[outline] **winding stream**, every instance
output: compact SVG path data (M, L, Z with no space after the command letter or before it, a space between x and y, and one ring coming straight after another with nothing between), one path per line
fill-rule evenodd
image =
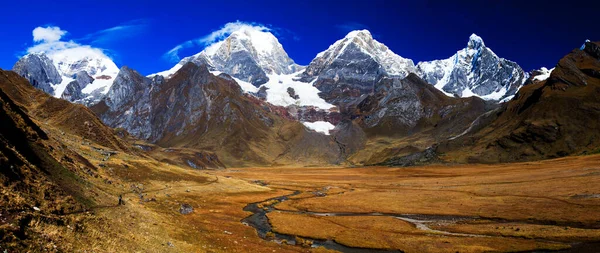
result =
M248 204L243 210L254 213L241 221L242 223L255 228L258 234L262 239L274 241L281 244L285 241L287 244L296 245L296 238L312 241L312 247L321 247L342 252L353 253L378 252L403 252L398 250L385 250L379 249L351 247L340 244L332 240L323 240L308 238L292 235L281 234L274 232L267 216L267 214L275 210L282 212L301 215L328 216L367 216L390 217L402 220L413 224L416 228L432 234L467 237L492 237L487 235L460 233L456 233L433 229L427 225L430 223L449 222L456 222L481 219L478 217L454 216L434 215L412 214L374 213L315 212L278 210L275 207L278 203L289 200L290 197L300 194L300 190L291 194L277 197L258 202ZM571 243L572 248L564 251L548 251L542 250L526 251L530 252L598 252L597 250L600 246L600 242L584 242L580 243ZM258 207L262 204L263 208Z
M266 240L272 240L278 243L282 243L284 239L289 244L296 245L296 237L311 241L313 242L312 247L319 247L321 246L328 249L336 250L342 252L354 253L377 252L402 252L400 251L394 251L351 247L340 244L332 240L321 240L288 235L277 233L273 231L268 219L267 214L275 209L274 207L277 203L285 201L289 199L289 197L302 193L298 191L292 194L268 199L264 201L249 204L242 210L252 212L253 214L242 220L242 223L251 226L257 230L258 236ZM269 205L265 205L263 209L257 205L275 200L277 201ZM267 239L267 232L275 236Z
M266 240L272 240L281 244L284 240L289 244L296 245L296 236L282 234L274 232L266 214L276 210L274 206L281 202L288 200L292 196L300 194L300 190L291 194L277 197L254 203L249 204L242 210L254 213L241 221L242 223L255 228L259 236ZM277 211L301 215L306 214L318 216L367 216L390 217L396 218L413 224L416 228L433 233L455 236L480 237L485 237L482 235L455 233L432 229L426 223L437 222L453 222L467 220L478 219L474 217L441 216L429 215L394 214L380 213L329 213L313 212L293 211L277 210ZM395 250L387 250L351 247L340 244L332 240L323 240L308 238L304 238L298 236L298 238L313 241L312 247L322 247L343 252L353 253L374 252L402 252ZM263 204L268 202L273 202L267 206ZM262 202L263 208L258 207Z

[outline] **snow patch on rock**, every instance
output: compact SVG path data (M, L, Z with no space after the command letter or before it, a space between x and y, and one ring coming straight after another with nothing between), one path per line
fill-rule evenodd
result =
M534 82L535 81L543 81L549 78L552 72L555 68L549 69L542 67L539 71L543 73L541 74L533 77Z
M322 133L326 135L330 135L329 131L333 130L335 127L334 125L328 122L324 121L317 121L313 122L302 122L303 125L312 130L317 132Z

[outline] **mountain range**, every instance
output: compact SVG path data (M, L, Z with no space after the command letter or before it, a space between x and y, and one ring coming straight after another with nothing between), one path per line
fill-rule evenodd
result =
M581 84L596 84L597 69L592 60L582 60L572 55L596 58L597 44L589 42L562 59L554 70L543 69L524 72L517 63L498 57L476 34L470 35L467 45L449 58L417 63L396 54L365 30L353 31L316 56L308 66L300 66L289 57L276 37L268 31L242 29L207 47L198 54L184 58L171 69L145 76L125 66L118 69L109 58L67 52L50 55L39 53L23 56L12 69L35 87L55 97L88 106L107 126L125 130L134 137L160 146L214 152L226 166L240 166L286 164L387 164L404 165L427 161L439 161L441 154L453 153L452 161L502 162L538 159L582 152L597 147L593 135L577 138L564 136L584 129L578 124L565 128L563 120L572 117L588 118L578 114L561 117L569 111L567 94L584 95L591 103L579 102L579 109L592 111L597 102L580 88ZM564 105L551 112L543 103ZM557 116L553 122L548 114ZM485 154L492 149L496 155Z

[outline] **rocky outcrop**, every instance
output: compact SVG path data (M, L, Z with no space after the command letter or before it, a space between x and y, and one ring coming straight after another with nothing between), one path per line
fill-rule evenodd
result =
M30 54L21 58L13 67L13 71L24 77L35 87L49 94L54 94L54 86L62 82L61 74L58 72L53 63L45 54Z
M492 100L499 101L515 94L527 78L524 72L519 65L514 62L498 57L492 50L486 47L481 37L474 34L470 36L467 46L448 59L423 62L417 63L418 75L426 81L445 93L461 97L477 96L487 100Z
M288 87L287 90L288 95L292 98L297 100L298 98L299 100L299 96L296 93L294 89L292 87Z

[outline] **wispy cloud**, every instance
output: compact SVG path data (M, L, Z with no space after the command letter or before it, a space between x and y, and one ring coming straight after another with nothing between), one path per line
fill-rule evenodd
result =
M148 27L150 23L148 19L138 19L123 23L117 26L112 27L88 34L82 38L75 40L78 41L86 41L92 44L105 44L116 41L122 39L129 38L137 35L143 32Z
M237 21L235 22L231 22L226 24L218 30L214 31L209 34L199 38L186 41L176 46L170 50L166 54L165 52L164 58L168 59L169 61L176 62L180 60L179 51L187 48L196 47L206 47L214 43L224 39L232 33L236 31L247 29L251 30L266 31L271 31L271 29L261 24L255 23Z
M340 31L344 33L347 33L352 31L365 29L369 29L370 28L366 25L361 23L355 22L347 22L345 23L336 25L335 27Z
M284 40L287 38L291 38L295 41L299 41L301 39L297 34L290 30L285 28L275 27L270 27L271 30L270 31L278 38L282 40Z
M242 31L246 30L253 31L270 32L279 38L291 37L295 40L299 40L299 37L291 31L287 29L268 26L259 23L238 21L227 23L218 30L214 31L207 35L194 39L186 41L174 47L162 56L169 61L176 62L180 60L179 54L181 50L196 47L206 48L216 44L215 43L223 40L232 33L236 31Z

